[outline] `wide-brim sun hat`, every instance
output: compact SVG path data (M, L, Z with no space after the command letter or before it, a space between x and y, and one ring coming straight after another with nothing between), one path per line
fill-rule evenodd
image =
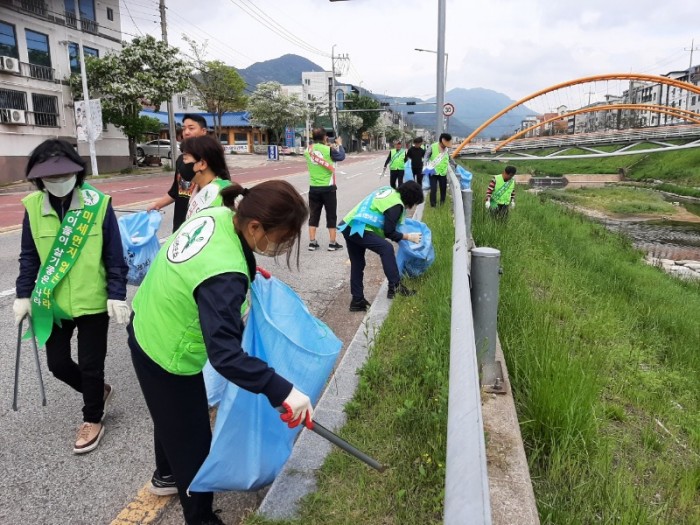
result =
M75 174L82 171L84 167L76 163L70 159L64 156L54 156L34 165L28 174L27 179L34 179L52 176Z

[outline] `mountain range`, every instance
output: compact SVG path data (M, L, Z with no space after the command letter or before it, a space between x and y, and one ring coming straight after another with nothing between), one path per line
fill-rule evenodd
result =
M464 137L493 115L515 101L500 92L482 88L453 88L446 93L445 101L453 104L456 109L455 114L449 120L448 130L455 135ZM293 54L287 54L277 58L253 64L247 68L238 70L251 91L261 82L276 81L282 84L301 84L301 73L307 71L321 71L325 69L306 58ZM369 94L380 101L392 104L402 103L391 108L400 112L418 128L434 128L436 122L434 99L422 100L418 98L397 97ZM515 128L519 126L525 116L538 113L524 106L515 108L481 132L481 137L499 137L506 133L511 134ZM414 106L403 105L411 101L433 103L432 105L418 103ZM429 110L433 113L407 115L409 111L417 112Z

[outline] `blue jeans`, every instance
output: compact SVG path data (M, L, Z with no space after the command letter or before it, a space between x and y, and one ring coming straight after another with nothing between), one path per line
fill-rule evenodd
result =
M370 231L365 231L363 237L356 233L350 236L350 225L342 233L347 243L347 249L351 264L351 270L350 285L352 298L359 301L364 298L364 288L363 283L364 271L366 264L365 257L366 249L376 253L380 256L384 273L390 285L398 285L400 277L393 246L389 241Z

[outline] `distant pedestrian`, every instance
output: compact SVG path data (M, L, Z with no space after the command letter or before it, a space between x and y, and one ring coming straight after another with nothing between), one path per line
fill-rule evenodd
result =
M335 172L336 168L335 163L345 160L345 152L342 145L342 139L338 136L332 145L329 145L325 129L321 128L315 128L312 135L313 143L305 152L305 156L310 178L309 203L309 251L314 251L318 249L319 245L316 239L317 230L320 220L321 211L325 208L326 221L329 232L329 240L328 251L335 251L344 248L337 242L336 235L337 213L337 188Z
M388 165L390 172L390 185L393 189L397 189L402 182L404 174L406 151L402 146L402 141L398 139L394 141L394 148L391 149L384 165L383 172L384 174Z
M508 215L509 208L515 208L515 180L516 168L513 166L507 166L504 170L502 174L496 175L490 182L486 192L485 207L495 216L499 218L504 218Z
M422 185L423 175L423 159L425 155L425 150L422 146L423 142L422 136L414 139L411 147L407 150L406 159L411 161L411 168L413 175L413 179L420 185Z
M440 190L440 203L443 205L446 199L447 187L447 178L449 162L449 149L452 144L452 136L448 133L444 133L440 135L438 142L432 144L425 154L425 166L424 175L430 176L430 206L435 208L437 197L437 189L439 184Z
M189 172L185 177L182 173L183 156L180 154L177 159L175 165L175 173L172 185L167 194L152 203L147 209L147 211L157 211L169 205L174 203L173 222L173 232L175 232L186 219L189 201L193 188L191 179L187 180L187 177L194 175ZM184 140L192 137L207 135L207 126L205 118L198 114L184 114L182 122L182 134Z
M222 205L221 190L231 184L230 175L226 163L224 151L219 141L211 136L199 136L186 139L181 145L183 161L181 168L181 174L186 178L191 178L194 189L190 198L186 218L188 219L203 209Z
M103 381L110 318L121 324L128 322L130 309L126 301L126 278L128 269L124 261L119 227L109 197L85 182L85 163L67 141L48 139L30 154L25 177L39 189L22 200L25 210L22 230L19 275L16 282L16 296L13 306L16 326L28 316L39 346L45 345L48 368L55 377L83 395L83 422L79 429L73 448L75 454L87 453L97 447L105 431L103 420L106 406L115 389ZM77 327L77 364L71 356L71 340Z
M389 239L397 243L402 240L418 243L422 240L420 233L401 234L396 228L404 222L406 209L411 208L424 201L423 189L413 180L401 185L398 190L385 186L374 191L348 213L340 224L339 229L347 242L348 252L351 264L351 274L350 283L352 299L349 307L350 311L364 311L371 305L364 296L363 276L366 263L365 258L366 250L373 251L380 256L383 269L389 285L387 295L388 299L393 299L397 293L406 296L414 295L415 291L408 288L401 282L393 246L386 240Z

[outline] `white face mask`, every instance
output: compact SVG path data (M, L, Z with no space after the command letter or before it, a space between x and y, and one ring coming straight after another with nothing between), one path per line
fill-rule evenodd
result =
M65 177L55 177L42 180L47 191L56 197L64 197L70 193L74 189L77 179L76 175L72 175Z

